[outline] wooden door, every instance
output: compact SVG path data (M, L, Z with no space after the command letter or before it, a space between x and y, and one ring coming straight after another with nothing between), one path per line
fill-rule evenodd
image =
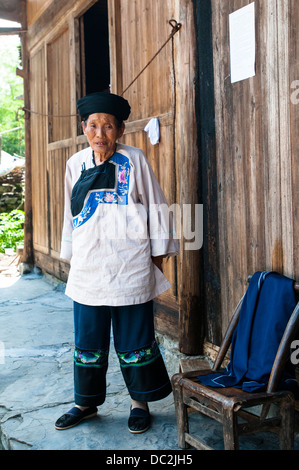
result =
M175 95L172 45L170 41L151 64L129 89L124 93L124 97L132 104L132 112L126 127L123 143L141 148L145 153L163 190L170 205L179 201L177 183L179 176L176 162L174 125L175 111ZM149 61L168 37L171 31L169 20L174 16L172 0L164 0L162 9L160 0L140 0L136 1L128 0L114 0L108 2L110 19L111 67L112 74L111 91L117 94L121 94ZM177 270L176 260L172 258L165 263L164 270L166 276L172 284L171 290L161 296L156 304L156 315L159 331L165 332L178 339ZM152 145L144 128L153 116L158 118L160 126L160 142L156 145Z

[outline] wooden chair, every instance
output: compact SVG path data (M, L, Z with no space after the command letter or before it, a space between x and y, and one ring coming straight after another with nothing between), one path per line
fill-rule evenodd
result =
M243 297L237 307L228 328L212 369L206 370L196 370L189 372L176 374L171 378L173 388L177 421L179 447L184 448L191 446L200 450L211 450L211 448L189 432L189 415L190 411L197 411L223 424L223 430L224 446L225 450L239 450L239 436L264 431L270 431L279 432L280 448L284 450L292 449L294 444L294 398L291 392L277 390L278 383L287 361L290 356L290 346L299 328L299 282L295 282L294 287L296 295L297 305L292 314L286 328L276 355L266 392L258 393L245 392L237 388L214 388L203 385L197 380L198 376L219 372L230 346L234 331L239 319ZM279 406L280 416L274 417L269 416L269 408L274 402ZM248 408L262 405L260 415L250 412Z

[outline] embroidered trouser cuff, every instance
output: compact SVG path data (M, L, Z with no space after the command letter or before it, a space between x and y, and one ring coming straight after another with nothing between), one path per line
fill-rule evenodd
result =
M156 342L146 348L125 354L117 353L120 363L122 374L131 398L138 401L145 401L147 402L159 400L167 396L171 393L171 387L165 365ZM107 356L107 352L86 352L75 349L74 360L75 396L75 403L81 406L99 406L105 401L106 393L106 374L108 365ZM146 355L148 360L143 360ZM101 364L99 358L103 359Z
M108 351L98 351L94 352L90 351L82 351L75 347L74 356L74 374L75 396L75 404L82 406L99 406L105 401L106 393L106 374L108 366Z
M75 343L74 364L75 404L82 406L99 406L105 401L106 393L106 376L108 365L108 359L110 339L110 321L112 320L115 347L120 364L121 371L129 393L132 399L146 402L159 400L169 395L172 390L167 371L162 357L154 336L152 301L144 304L127 307L92 307L75 304L74 312L75 316Z

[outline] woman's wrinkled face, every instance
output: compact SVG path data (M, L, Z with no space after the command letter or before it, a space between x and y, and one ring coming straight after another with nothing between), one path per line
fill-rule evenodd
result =
M120 127L115 116L103 113L96 113L89 116L87 120L82 122L83 131L87 138L90 145L94 152L97 161L104 161L111 157L115 153L116 142L123 134L125 127L123 123Z

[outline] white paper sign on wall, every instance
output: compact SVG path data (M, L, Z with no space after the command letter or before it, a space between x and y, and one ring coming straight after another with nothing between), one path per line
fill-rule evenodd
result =
M229 15L230 54L231 76L231 84L255 76L256 72L256 45L255 22L255 3L253 2L247 6L236 11Z

